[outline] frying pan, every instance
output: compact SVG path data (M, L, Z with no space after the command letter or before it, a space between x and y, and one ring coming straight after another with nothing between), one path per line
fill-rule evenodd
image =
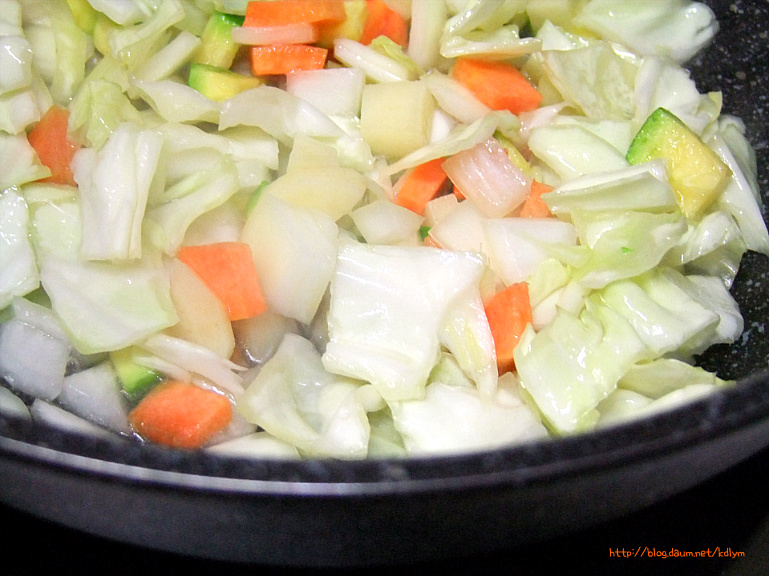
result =
M475 554L543 540L602 523L659 502L712 477L769 446L769 261L763 255L747 253L732 290L745 319L746 335L733 345L713 347L698 363L737 385L674 411L607 430L567 438L466 455L398 460L348 461L329 460L283 461L243 459L169 449L120 439L87 438L0 416L0 500L7 505L79 530L136 545L207 558L289 566L350 566L436 559L445 555ZM741 116L747 125L747 136L756 149L763 202L769 204L769 137L767 38L761 28L769 16L769 2L711 0L722 29L712 46L689 65L701 91L723 90L726 112Z

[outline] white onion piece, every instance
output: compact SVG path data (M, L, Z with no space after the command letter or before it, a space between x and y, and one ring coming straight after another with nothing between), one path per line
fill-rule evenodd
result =
M334 57L342 63L350 67L359 69L366 73L367 77L376 82L385 82L409 80L414 80L415 76L409 69L387 56L378 52L372 48L350 39L341 38L334 41Z
M534 110L520 113L518 116L521 122L519 133L519 137L526 143L533 129L551 124L561 111L566 107L566 103L558 103L552 105L544 106Z
M31 417L29 410L24 401L8 389L0 386L0 414L9 417L21 418L30 421Z
M74 414L64 409L37 398L32 404L30 408L30 413L34 422L46 424L53 427L70 432L80 433L91 436L114 437L112 432Z
M140 343L140 347L166 361L176 365L180 368L209 380L222 390L236 395L243 392L242 378L235 372L245 369L227 360L223 359L214 352L208 349L181 339L171 337L161 333L156 333Z
M440 108L436 108L433 114L431 135L430 136L430 144L441 142L447 138L456 127L458 124L457 120L449 114Z
M383 199L372 202L353 211L351 216L361 234L369 244L413 245L417 244L419 228L423 221L423 217L406 208Z
M275 26L251 27L252 26L234 27L231 32L233 41L239 44L250 45L293 44L308 44L315 43L318 39L318 32L316 27L309 23L300 22L291 24Z
M504 150L495 139L491 138L485 142L459 152L445 161L443 167L449 178L465 197L476 205L483 213L492 218L502 217L508 214L525 200L531 187L531 180L513 164Z
M456 119L463 123L469 124L483 117L492 110L484 104L467 88L453 78L432 69L423 78L429 90L441 108Z
M459 202L456 207L447 214L430 229L430 235L433 240L437 241L440 246L447 249L481 253L485 240L483 229L483 223L487 218L480 209L471 202Z
M435 197L426 204L423 214L425 220L424 225L431 227L437 225L440 221L449 216L452 211L458 207L459 201L455 194L447 194Z
M305 100L323 112L331 116L341 116L346 117L357 116L360 112L362 94L365 81L365 74L362 70L354 68L334 68L336 69L300 70L286 75L286 92Z
M128 419L128 406L126 397L122 394L120 384L114 371L107 361L90 368L65 377L61 392L56 401L69 411L94 423L117 432L129 434L131 429Z
M34 397L52 400L60 393L70 352L69 344L51 336L32 326L15 319L0 325L0 376L6 379L13 388Z

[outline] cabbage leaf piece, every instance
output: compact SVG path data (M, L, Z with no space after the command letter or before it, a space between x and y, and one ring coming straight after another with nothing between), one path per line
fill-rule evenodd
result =
M574 19L574 24L588 29L607 39L621 43L631 48L634 52L644 55L655 55L669 58L679 63L687 61L710 42L718 29L718 24L711 9L703 3L684 0L648 0L641 2L634 0L593 0L584 5Z
M568 434L591 429L599 419L597 405L616 389L619 380L634 363L653 357L628 321L608 307L589 298L583 311L577 316L561 308L551 323L538 332L528 327L514 353L515 362L522 387L537 406L547 427L556 434Z
M687 230L686 220L679 212L658 214L638 211L614 211L600 212L576 211L571 214L582 245L590 247L590 256L575 272L575 278L586 287L598 289L614 281L639 275L657 266L665 256L668 251L680 242Z
M51 176L51 170L43 165L24 134L12 135L0 132L0 191Z
M295 446L303 455L348 458L366 457L370 432L366 413L356 394L362 383L329 373L325 370L318 353L311 342L296 334L287 334L273 357L264 365L237 401L236 407L246 420L258 425L278 439Z
M178 318L171 299L168 275L162 264L149 259L132 261L124 264L94 261L74 261L48 256L40 263L41 282L51 300L54 312L59 316L73 345L80 353L87 354L115 350L134 343L176 323Z
M81 254L85 259L102 260L136 259L142 256L142 223L147 203L152 187L162 183L162 169L160 179L156 179L163 143L163 136L156 131L143 129L131 123L124 123L119 126L99 151L89 148L80 148L73 160L73 173L80 190L83 233L81 243Z
M548 50L541 52L544 72L561 94L565 101L583 112L589 118L597 120L626 120L633 119L635 112L634 87L638 68L637 63L620 55L609 42L595 41L587 46L564 50Z
M452 351L465 372L475 381L481 393L487 396L494 392L497 378L493 341L480 298L478 284L483 272L482 260L477 254L422 247L371 246L350 241L341 243L335 272L331 282L331 299L328 317L329 339L322 361L329 371L371 382L387 401L423 398L429 373L440 358L441 343Z
M410 455L443 454L489 449L547 437L547 431L536 414L521 398L512 374L508 374L499 380L499 386L491 399L482 399L475 387L448 382L440 378L434 379L427 385L425 398L394 403L392 407L394 424L401 435Z
M0 193L0 309L6 308L12 301L14 296L23 296L35 289L39 286L39 273L32 245L28 236L29 211L23 197L11 188Z

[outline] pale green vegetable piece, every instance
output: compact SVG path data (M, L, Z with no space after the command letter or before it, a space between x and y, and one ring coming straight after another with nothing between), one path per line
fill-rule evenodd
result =
M287 442L283 441L264 431L260 431L212 445L206 448L209 452L226 456L255 457L270 459L298 459L300 455L295 446Z
M14 296L22 296L39 287L39 273L32 245L28 237L29 212L23 197L13 189L8 189L0 193L0 309L4 308L10 304Z
M311 342L296 334L287 334L275 355L262 368L237 401L236 407L246 420L259 426L280 440L296 446L300 453L309 456L330 456L342 458L363 458L368 451L369 426L365 411L358 402L356 392L361 384L329 373L324 368L319 355Z
M694 300L663 275L652 272L647 276L635 281L627 280L611 283L600 292L600 299L628 321L655 356L659 356L685 348L716 328L719 321L719 316Z
M1 35L0 40L0 95L29 86L32 78L32 51L28 41L21 36L9 36Z
M82 225L81 253L83 258L91 260L112 260L141 258L142 252L142 223L148 198L152 187L162 185L163 172L158 169L163 142L163 136L156 131L144 130L134 124L122 123L98 152L90 148L81 148L72 160L73 173L79 189Z
M496 368L490 331L487 323L479 321L483 313L477 286L483 271L478 255L424 247L370 246L349 241L341 244L331 287L331 303L328 317L329 339L323 358L324 365L331 371L371 382L386 400L402 400L422 397L429 373L439 358L443 330L449 329L449 349L459 347L460 357L469 359L464 368L482 376L479 386L488 395L496 387ZM455 321L463 330L453 333L450 327Z
M529 147L534 154L564 180L569 180L580 176L623 169L629 166L624 154L608 142L581 126L576 125L554 125L537 128L533 130L529 139Z
M512 386L501 386L491 399L483 399L474 387L458 386L435 380L427 386L425 398L395 403L392 408L395 427L400 433L410 455L458 454L471 451L497 448L545 438L547 431L535 414L520 398Z
M673 391L689 385L712 385L725 386L729 383L719 378L714 374L701 368L673 358L661 358L653 361L636 364L621 378L618 384L620 388L633 391L652 399L660 398Z
M557 434L567 434L587 430L595 426L599 416L596 409L599 403L615 389L620 378L633 364L650 356L648 349L632 327L622 316L605 306L591 302L578 317L561 309L550 324L535 334L532 328L527 329L514 353L515 363L522 387L535 403L549 429Z
M75 260L79 258L82 230L80 204L77 197L77 188L63 185L35 183L24 186L24 196L30 210L30 224L29 235L38 259L43 259L49 255L53 255L65 260L68 259Z
M664 164L658 160L631 167L604 171L571 179L563 183L551 192L542 195L542 199L554 215L567 216L573 211L584 211L597 212L613 210L635 210L653 212L675 212L678 208L676 197L668 181Z
M23 134L13 135L0 132L0 189L2 190L51 176L51 170L41 164L35 152Z
M159 198L150 194L143 224L143 229L152 246L167 254L174 254L182 244L186 232L194 220L207 212L220 206L239 191L239 176L233 163L225 158L220 158L210 167L189 175L163 191Z
M585 286L591 288L600 288L614 281L639 275L657 266L662 260L666 253L680 241L687 229L686 221L680 213L654 213L627 211L594 213L583 211L573 213L572 218L578 231L581 244L590 248L589 255L586 261L580 264L575 272L575 277Z
M542 52L544 72L563 96L565 101L572 105L592 119L606 119L625 120L634 118L634 88L637 65L619 55L608 42L596 41L588 46L566 50L548 50Z
M170 290L166 270L160 265L145 261L127 264L62 260L52 256L46 258L41 264L41 281L51 299L54 310L60 318L73 344L79 352L86 354L113 350L127 346L175 323L177 316L170 298Z
M575 17L573 23L591 30L604 38L624 44L640 55L657 55L670 58L678 63L687 61L709 43L718 29L718 24L711 9L703 3L684 0L648 0L641 2L634 0L594 0L586 3Z

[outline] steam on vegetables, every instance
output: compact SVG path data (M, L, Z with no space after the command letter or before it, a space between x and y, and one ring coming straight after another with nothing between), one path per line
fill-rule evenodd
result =
M120 434L176 447L262 457L395 457L465 452L578 433L662 410L729 384L693 363L711 345L736 341L744 321L729 291L746 250L769 254L769 239L756 183L756 162L740 119L722 113L720 93L700 93L684 65L710 42L718 27L710 8L695 2L480 0L0 0L0 363L2 412L97 434Z

